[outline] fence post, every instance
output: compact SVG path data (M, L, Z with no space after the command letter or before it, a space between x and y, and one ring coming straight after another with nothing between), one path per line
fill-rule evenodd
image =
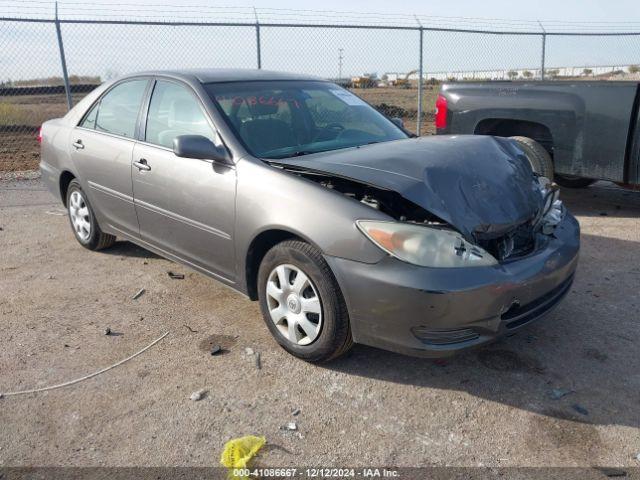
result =
M542 33L542 46L541 67L541 80L545 80L545 67L546 47L546 33Z
M417 136L421 136L422 115L423 97L423 36L424 30L421 24L419 27L419 61L418 76L419 74L418 83L418 100L417 111L416 132Z
M64 50L59 19L58 16L58 4L56 1L55 6L55 24L61 64L64 84L68 109L69 111L72 107L72 101L71 92L68 75Z
M257 58L257 68L261 70L261 47L260 30L260 26L258 16L256 10L254 6L254 13L256 22L255 23L256 38Z
M538 25L539 24L542 31L542 41L541 64L541 80L545 80L545 74L546 40L546 31L544 27L540 21L538 21Z

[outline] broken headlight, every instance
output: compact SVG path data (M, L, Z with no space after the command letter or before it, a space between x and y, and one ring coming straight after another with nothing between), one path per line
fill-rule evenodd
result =
M477 266L492 266L498 263L496 259L483 249L468 242L458 233L440 228L415 225L405 223L362 220L356 222L359 229L373 242L383 250L402 261L420 266L440 268L472 267Z

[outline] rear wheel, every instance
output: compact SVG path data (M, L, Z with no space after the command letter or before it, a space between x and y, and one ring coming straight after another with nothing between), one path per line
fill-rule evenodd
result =
M553 162L548 152L541 144L530 138L521 136L512 136L511 139L515 141L524 153L529 161L534 172L547 178L551 181L554 181L554 171Z
M90 250L100 250L113 245L116 239L115 236L102 232L95 217L95 215L87 198L78 181L74 179L69 183L66 202L70 223L74 234L78 242L84 247Z
M291 354L306 361L315 362L327 361L336 358L350 349L353 344L346 305L339 287L327 263L316 248L302 241L293 240L280 243L267 252L261 263L258 274L258 288L260 304L265 323L278 343Z
M564 187L571 188L584 188L589 186L598 180L571 175L561 174L556 174L555 180L558 184Z

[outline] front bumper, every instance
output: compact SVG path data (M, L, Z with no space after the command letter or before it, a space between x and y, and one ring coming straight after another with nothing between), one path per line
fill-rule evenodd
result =
M448 356L460 350L488 343L521 327L543 316L559 303L570 290L579 256L579 224L568 212L552 236L540 236L540 246L530 255L498 266L451 269L438 269L414 266L388 256L377 264L366 264L335 257L325 257L340 284L348 306L353 337L355 342L415 356L436 357Z

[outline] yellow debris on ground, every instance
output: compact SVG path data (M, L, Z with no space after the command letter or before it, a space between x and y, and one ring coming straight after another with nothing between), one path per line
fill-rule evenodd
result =
M258 452L262 448L266 442L266 438L249 435L228 441L225 445L221 457L221 464L229 469L242 469L247 468L249 462ZM242 476L234 476L232 471L230 471L230 478L246 478Z

